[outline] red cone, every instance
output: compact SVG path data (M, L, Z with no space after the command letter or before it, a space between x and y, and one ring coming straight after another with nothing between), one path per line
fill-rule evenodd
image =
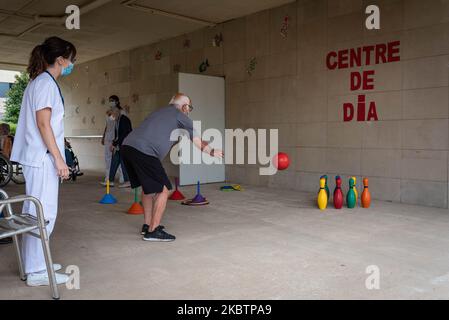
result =
M176 200L176 201L180 200L184 200L185 198L185 197L179 190L175 190L169 198L169 200Z
M169 198L169 200L173 200L177 201L180 200L184 200L185 198L185 197L178 189L179 182L178 178L175 178L175 190L171 195Z

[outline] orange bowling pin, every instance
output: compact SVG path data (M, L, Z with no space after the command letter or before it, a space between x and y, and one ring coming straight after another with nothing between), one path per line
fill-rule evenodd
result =
M361 198L362 207L365 208L369 208L371 204L371 197L368 184L369 184L368 178L364 178L366 179L363 179L364 189Z

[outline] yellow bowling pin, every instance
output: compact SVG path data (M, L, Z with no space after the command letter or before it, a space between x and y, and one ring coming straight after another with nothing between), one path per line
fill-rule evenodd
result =
M354 188L353 188L355 195L356 199L356 203L358 203L358 195L357 186L357 182L356 177L352 177L352 178L354 181Z
M317 203L320 210L325 210L327 207L328 203L328 199L327 194L325 188L325 179L323 178L321 179L320 180L320 189L317 200Z

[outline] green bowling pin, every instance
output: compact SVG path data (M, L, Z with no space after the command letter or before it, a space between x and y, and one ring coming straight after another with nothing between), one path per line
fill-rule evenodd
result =
M353 178L350 178L349 183L349 191L348 191L346 200L348 209L352 209L355 208L356 204L356 196L354 190L355 183Z
M330 191L328 185L328 176L326 175L324 176L325 182L325 190L327 194L328 199L330 199Z

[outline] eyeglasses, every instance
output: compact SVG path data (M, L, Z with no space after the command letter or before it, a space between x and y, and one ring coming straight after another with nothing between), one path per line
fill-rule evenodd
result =
M187 104L186 104L189 108L189 112L192 112L193 108L194 109L193 105Z

